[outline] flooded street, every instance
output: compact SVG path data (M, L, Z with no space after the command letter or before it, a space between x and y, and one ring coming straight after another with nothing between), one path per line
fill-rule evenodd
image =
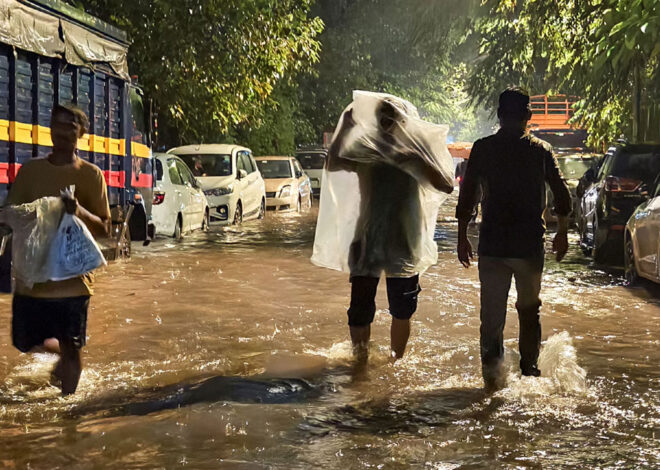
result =
M489 397L482 390L479 351L479 286L476 266L465 271L456 260L455 194L441 209L437 233L441 261L421 277L422 291L406 358L393 365L388 362L390 321L384 284L379 291L368 371L355 371L352 366L346 321L350 288L347 275L311 265L316 209L307 214L271 215L264 220L187 236L182 243L162 239L145 248L135 246L133 260L112 264L99 273L89 314L88 343L83 355L85 366L77 395L64 398L47 382L54 355L20 355L10 344L10 296L0 298L0 468L241 468L433 468L659 468L660 460L660 300L652 285L628 290L617 275L592 268L577 249L575 234L566 261L559 265L548 256L542 294L543 347L540 360L541 378L521 377L517 365L517 321L512 294L505 333L506 361L510 370L507 388Z

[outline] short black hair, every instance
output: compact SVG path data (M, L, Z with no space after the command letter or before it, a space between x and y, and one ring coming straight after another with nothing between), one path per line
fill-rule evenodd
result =
M528 114L530 110L530 95L525 89L518 87L510 87L500 94L499 99L499 105L497 113L500 118L504 117L509 118L523 120L527 119Z
M72 104L57 104L53 106L51 117L51 123L55 116L61 113L65 113L70 115L74 117L75 122L79 124L83 131L83 133L87 133L89 130L89 120L87 116L83 110L76 106Z

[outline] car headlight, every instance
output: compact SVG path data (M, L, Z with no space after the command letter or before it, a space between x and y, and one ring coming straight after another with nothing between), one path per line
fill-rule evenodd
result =
M291 196L291 186L289 185L285 185L280 191L280 198L286 198Z
M208 190L205 190L204 193L207 196L221 196L231 194L233 191L233 187L234 186L230 185L229 186L221 188L216 188Z

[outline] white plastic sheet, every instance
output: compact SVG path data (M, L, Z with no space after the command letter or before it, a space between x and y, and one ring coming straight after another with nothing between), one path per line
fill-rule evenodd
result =
M45 197L26 204L4 207L0 212L0 221L12 227L12 263L13 275L30 289L35 283L45 282L49 280L49 271L47 267L51 245L57 234L57 230L64 210L64 206L61 198L53 197Z
M437 245L433 242L438 208L453 188L454 166L446 145L448 126L432 124L419 119L416 108L410 103L395 96L361 91L355 91L353 101L342 114L334 134L322 182L321 197L312 261L316 265L349 273L353 276L379 277L383 272L389 277L408 277L424 271L437 262Z

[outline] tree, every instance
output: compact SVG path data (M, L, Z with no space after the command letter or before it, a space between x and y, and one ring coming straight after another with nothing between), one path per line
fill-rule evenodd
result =
M351 92L355 89L389 92L408 99L416 105L423 117L435 122L452 124L452 134L466 138L475 138L485 117L470 106L464 90L466 74L464 62L473 54L465 41L472 21L471 16L479 2L474 0L447 0L431 2L427 0L318 0L315 11L324 21L326 28L320 38L323 48L315 75L304 77L300 83L301 112L317 135L333 130L340 114L351 99Z
M172 145L183 143L216 141L235 131L235 127L259 116L265 104L273 103L271 96L277 84L294 78L296 74L307 69L318 60L320 46L317 37L323 26L321 20L308 15L312 0L81 0L79 4L87 11L126 30L132 41L129 57L130 72L137 75L148 96L153 98L159 110L161 143Z
M480 42L480 57L469 79L469 92L477 103L494 103L496 95L507 86L513 84L525 86L535 93L557 93L574 94L583 97L576 105L574 123L588 129L591 144L602 144L626 133L635 140L660 138L657 119L658 97L658 63L660 59L660 6L656 0L588 0L577 2L570 0L547 2L536 0L486 0L475 32ZM657 116L655 122L650 122L653 116Z

